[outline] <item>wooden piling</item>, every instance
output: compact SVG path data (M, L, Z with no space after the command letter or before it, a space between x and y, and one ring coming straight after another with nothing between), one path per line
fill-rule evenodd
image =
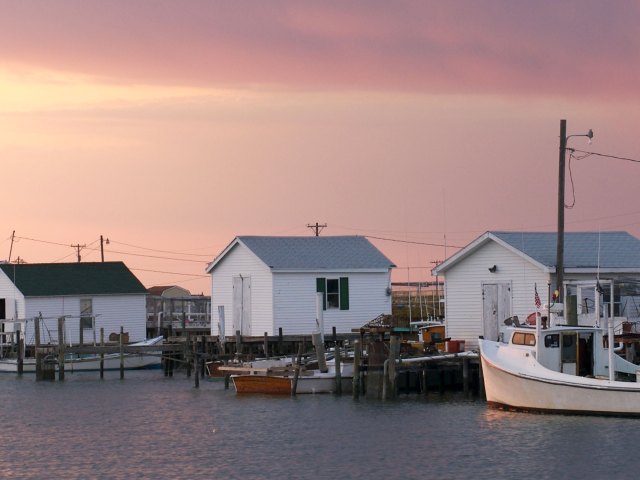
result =
M200 378L198 366L198 353L197 349L198 345L197 339L193 342L193 362L194 374L195 388L199 388L199 384Z
M101 350L100 357L100 379L104 379L104 354ZM100 346L104 348L104 328L100 328Z
M360 341L356 340L354 343L354 363L353 368L352 391L352 395L353 399L358 399L360 394L360 366L362 351L362 346Z
M120 380L124 379L124 335L123 326L121 326L120 329L119 345L120 363Z
M269 349L268 336L268 332L264 332L263 349L264 354L265 358L269 359Z
M59 381L64 381L65 377L65 342L64 335L65 321L65 317L59 317L58 320L58 375Z
M17 329L16 334L17 356L17 372L20 377L23 373L23 365L24 351L23 340L21 337L21 331Z
M318 361L318 367L321 373L326 373L328 370L326 361L326 357L324 345L322 341L322 335L320 332L312 333L312 343L315 349L316 354Z
M469 371L469 359L467 358L463 358L462 363L462 371L463 387L463 391L465 396L468 396L469 392L469 382L470 378Z
M292 396L296 396L298 380L300 372L301 366L302 357L304 346L301 342L299 345L297 358L294 370L294 376L292 384L291 393Z
M190 333L186 333L186 335L183 352L183 357L186 364L186 372L187 378L191 378L191 373L192 359L189 358L191 354L191 338Z
M238 354L242 353L242 341L241 334L240 330L236 330L235 335L236 354Z
M35 364L36 374L36 380L43 380L42 361L42 354L40 350L40 318L35 316L34 321L35 349L36 365Z
M395 398L397 391L396 360L399 347L399 337L396 335L391 335L390 340L389 346L388 369L388 378L384 381L389 383L388 384L387 398Z
M334 360L335 364L335 371L336 393L337 395L341 395L342 393L341 365L341 354L340 349L336 344Z
M281 355L282 355L283 351L283 329L280 327L278 330L278 354Z

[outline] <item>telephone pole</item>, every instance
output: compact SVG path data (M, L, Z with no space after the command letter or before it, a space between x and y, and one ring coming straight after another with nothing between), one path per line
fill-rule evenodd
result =
M100 246L101 256L101 260L104 264L104 246L105 240L103 237L103 235L100 235ZM108 237L106 240L106 244L108 245L110 243Z
M560 125L560 140L559 163L558 205L557 228L556 284L556 288L559 293L558 302L563 302L563 294L564 254L564 232L565 184L565 171L566 143L567 139L566 134L566 120L562 119Z
M80 245L81 244L77 244L75 245L71 245L72 248L76 248L77 250L77 262L80 263L81 261L81 257L80 253L81 249L85 248L86 246L86 244Z
M321 230L327 227L327 224L320 224L317 222L316 221L315 225L311 224L307 224L307 227L312 229L313 230L314 230L316 238L318 236Z
M11 243L9 255L8 262L9 263L11 262L12 250L14 242L15 236L15 230L14 230L11 236Z

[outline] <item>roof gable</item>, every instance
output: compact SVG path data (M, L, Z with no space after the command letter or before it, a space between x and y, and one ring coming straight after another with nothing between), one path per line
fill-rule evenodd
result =
M384 255L365 237L357 236L282 237L264 236L238 236L212 263L206 271L211 271L221 258L239 243L243 245L256 255L263 263L273 270L346 270L388 269L396 266Z
M87 295L120 294L146 294L147 290L123 262L90 262L84 263L8 264L0 264L0 268L7 276L26 297L40 296Z
M623 269L630 271L640 271L640 240L626 232L616 231L612 232L565 232L564 251L564 269L599 269L604 271ZM442 273L468 256L489 241L494 241L522 256L533 263L550 271L555 269L556 262L557 236L556 232L487 232L438 266L433 272Z

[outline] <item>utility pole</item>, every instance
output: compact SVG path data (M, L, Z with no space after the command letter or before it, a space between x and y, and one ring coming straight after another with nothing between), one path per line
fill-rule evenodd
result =
M441 315L441 306L439 290L439 279L437 273L436 276L436 280L435 284L436 288L436 296L438 304L438 317L442 316ZM436 267L442 263L442 260L432 260L430 263L435 265ZM435 314L435 305L434 307L434 316Z
M12 251L15 235L15 230L14 230L11 236L11 243L9 255L8 262L9 264L11 261Z
M559 292L558 303L563 302L564 259L564 220L565 198L565 168L566 146L567 137L566 134L566 120L562 119L560 122L560 139L559 162L558 206L557 227L557 245L556 268L556 288Z
M77 262L80 263L81 261L81 257L80 253L81 249L85 248L86 246L86 244L80 245L81 244L77 244L75 245L71 245L72 248L76 248L77 250Z
M318 236L319 236L320 231L328 226L327 225L326 223L321 225L317 222L316 221L315 225L311 224L307 224L307 227L312 229L313 230L314 230L316 238Z
M103 235L100 235L100 246L101 256L101 260L104 264L104 246L105 240L103 237ZM106 244L108 245L110 243L108 237L106 240Z

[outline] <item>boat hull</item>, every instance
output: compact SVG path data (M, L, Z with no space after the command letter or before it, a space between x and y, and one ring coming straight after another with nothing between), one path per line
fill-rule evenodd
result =
M115 354L105 354L102 359L97 355L88 356L72 359L69 358L65 359L65 371L72 373L76 371L97 371L101 369L100 364L102 360L104 370L120 370L120 354ZM150 352L148 353L128 353L123 356L124 368L128 370L150 368L159 368L161 363L161 352ZM18 363L16 359L0 359L0 373L18 373ZM36 362L35 358L27 358L23 360L23 373L35 373L36 369ZM158 337L147 341L131 344L139 346L148 345L154 345L162 342L162 337ZM58 370L57 363L54 370Z
M640 416L640 383L603 380L559 373L547 369L539 364L527 353L502 348L495 342L480 340L482 370L487 401L490 405L517 410L566 413L609 415Z
M289 395L292 393L294 378L290 376L250 375L231 375L237 393L250 393L273 394ZM297 381L296 394L306 394L335 393L337 389L335 375L331 374L317 374L310 376L300 376ZM346 393L351 391L352 386L352 376L341 378L342 391Z

